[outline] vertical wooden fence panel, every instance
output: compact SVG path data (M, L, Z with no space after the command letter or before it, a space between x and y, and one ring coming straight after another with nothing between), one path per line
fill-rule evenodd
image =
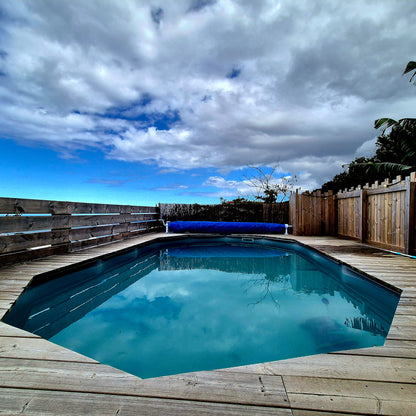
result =
M404 244L405 252L409 254L414 251L415 233L415 176L414 172L411 177L406 179L406 190L405 213L405 233Z
M359 190L351 191L339 192L336 197L337 198L338 224L337 234L340 236L350 238L361 239L361 234L362 226L361 222L362 202L362 192L360 188Z
M411 249L405 247L405 238L407 227L405 223L406 215L406 197L415 192L409 188L415 185L409 185L408 191L404 182L392 184L386 184L372 188L367 190L368 197L366 213L367 213L367 222L366 220L367 231L365 241L370 244L396 251L406 252ZM414 209L414 202L409 201L412 205ZM409 181L409 184L414 183Z
M337 226L336 221L335 196L333 192L325 193L319 191L312 193L306 192L302 194L297 190L291 194L289 209L290 209L290 220L293 227L293 233L296 235L335 235Z

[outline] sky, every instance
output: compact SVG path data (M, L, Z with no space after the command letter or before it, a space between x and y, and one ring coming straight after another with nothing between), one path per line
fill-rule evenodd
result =
M216 203L253 193L245 179L253 174L252 165L267 171L278 165L277 178L297 178L297 188L313 190L329 180L356 156L370 156L374 153L376 136L381 132L374 130L374 120L381 117L415 117L416 95L407 75L401 76L408 61L415 60L416 31L416 2L412 0L157 0L24 0L0 0L0 196L9 197L145 205L164 203Z

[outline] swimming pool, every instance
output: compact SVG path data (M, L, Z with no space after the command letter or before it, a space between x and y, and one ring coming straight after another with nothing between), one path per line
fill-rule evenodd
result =
M183 238L136 248L118 256L100 260L83 269L60 275L45 275L33 282L3 320L8 323L38 334L47 339L93 358L144 378L192 371L213 369L275 360L338 350L383 345L399 298L398 294L319 254L297 243L260 238L207 237L203 238Z

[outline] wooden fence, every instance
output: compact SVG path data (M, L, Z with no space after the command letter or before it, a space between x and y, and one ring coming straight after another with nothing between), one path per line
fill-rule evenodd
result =
M289 202L273 204L266 204L258 202L246 202L244 203L226 203L214 205L184 204L160 204L160 214L163 219L169 221L181 220L208 221L229 221L233 222L237 221L248 222L289 223Z
M289 203L289 222L293 228L293 234L298 235L336 235L336 198L332 191L325 193L318 191L311 193L307 192L300 194L297 189L291 196Z
M91 246L119 240L146 232L156 230L160 225L158 207L101 204L40 200L5 198L0 198L0 265L16 261L23 261L52 254L67 252Z
M387 180L382 183L367 184L363 187L341 191L337 194L316 192L312 193L292 193L290 200L290 217L294 235L335 235L368 243L379 247L411 254L415 254L415 198L416 176L413 172L411 175L403 180L399 175L392 183Z

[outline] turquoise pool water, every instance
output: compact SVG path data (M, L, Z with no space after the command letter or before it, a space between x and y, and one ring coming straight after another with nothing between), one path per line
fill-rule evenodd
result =
M192 238L152 244L109 259L98 261L86 268L59 276L48 275L30 285L3 321L38 334L58 344L143 378L243 365L346 349L383 345L399 299L398 294L361 276L350 269L298 244L261 239L224 238Z

